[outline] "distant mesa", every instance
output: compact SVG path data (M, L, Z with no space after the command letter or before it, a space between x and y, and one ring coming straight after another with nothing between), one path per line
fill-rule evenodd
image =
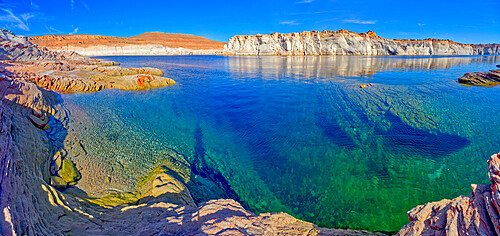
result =
M51 35L28 37L28 40L32 43L44 47L54 51L74 51L83 55L89 56L102 55L159 55L182 54L215 54L223 49L225 43L208 39L204 37L187 34L154 32L149 32L131 37L118 37L94 35Z
M224 48L224 54L235 55L485 55L500 54L500 44L492 44L478 45L457 43L450 40L432 39L386 39L379 36L373 31L369 31L366 33L357 33L342 29L335 31L306 31L299 33L291 33L285 34L279 33L275 33L268 35L239 35L232 37Z

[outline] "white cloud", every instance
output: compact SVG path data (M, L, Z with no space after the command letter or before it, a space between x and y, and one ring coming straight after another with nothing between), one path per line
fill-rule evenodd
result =
M79 27L76 28L71 32L68 34L71 35L78 33Z
M32 1L34 0L31 0L31 8L35 10L39 10L40 8L37 4Z
M82 5L90 12L90 8L83 0L79 0ZM70 4L72 12L74 9L74 0L70 0Z
M278 24L289 25L299 25L299 23L297 23L297 20L294 20L290 21L283 21Z
M421 23L416 24L419 26L425 26L425 24Z
M300 4L311 3L315 0L304 0L295 2L296 4Z
M30 29L28 25L27 20L35 16L31 13L26 13L21 15L20 17L15 15L10 9L0 9L7 15L0 15L0 22L6 22L6 28L17 28L21 29L25 31L30 31Z
M377 21L376 20L374 21L368 21L353 19L347 19L342 21L347 23L362 24L376 24Z
M90 12L90 9L88 5L82 0L80 0L80 1L85 8Z

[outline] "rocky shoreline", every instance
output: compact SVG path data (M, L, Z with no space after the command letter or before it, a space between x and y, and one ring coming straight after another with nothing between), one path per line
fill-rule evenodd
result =
M59 98L55 92L95 92L104 89L146 89L174 84L173 80L158 76L164 73L153 68L117 68L116 63L93 60L74 54L59 54L31 44L24 37L16 36L6 30L0 30L1 59L0 76L0 158L0 207L2 211L0 229L2 235L26 234L31 235L65 235L69 234L88 235L130 234L135 235L173 234L178 235L236 234L269 235L287 234L298 235L375 235L367 231L325 229L297 219L285 213L267 213L256 215L246 210L234 200L221 199L195 204L183 179L177 179L167 167L158 168L147 176L139 183L135 192L112 194L98 198L77 196L61 191L68 186L75 184L81 176L77 167L71 161L71 155L62 144L67 125L71 118L59 104Z
M408 212L410 223L403 227L398 233L398 235L496 235L500 234L500 213L498 207L500 203L500 153L492 155L488 161L488 174L491 184L489 185L481 185L471 184L472 193L466 196L460 196L451 200L445 199L437 202L433 202L418 206Z

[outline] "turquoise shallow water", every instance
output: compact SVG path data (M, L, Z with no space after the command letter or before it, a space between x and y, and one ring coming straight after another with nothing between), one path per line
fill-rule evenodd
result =
M500 57L373 57L351 56L268 57L178 56L125 56L103 58L120 62L125 67L152 66L166 71L166 76L178 82L173 86L145 91L128 91L108 90L97 93L61 95L72 116L68 135L81 134L87 156L74 158L77 164L91 168L104 165L106 174L117 180L113 191L129 191L139 178L156 166L166 162L174 162L180 168L193 167L188 185L197 201L203 201L211 198L232 197L254 212L282 211L322 226L387 231L395 231L408 222L406 212L416 205L469 193L471 183L488 183L486 159L500 150L500 86L490 88L462 86L455 81L465 73L494 69ZM371 87L360 89L360 83L374 83Z

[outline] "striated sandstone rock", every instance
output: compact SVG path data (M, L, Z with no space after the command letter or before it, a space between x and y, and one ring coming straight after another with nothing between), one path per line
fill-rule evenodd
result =
M472 184L472 193L466 196L460 196L451 200L447 199L418 206L408 212L410 223L401 228L398 235L496 235L500 234L500 213L498 207L500 203L500 153L492 155L488 161L488 174L492 185L478 185Z
M491 70L488 72L483 72L467 73L463 76L458 79L458 80L461 84L470 85L491 86L495 86L499 84L500 84L500 70Z
M236 36L232 37L222 51L226 54L243 55L479 55L500 54L500 45L495 44L483 45L477 45L461 44L448 40L427 39L425 40L394 40L382 38L378 36L372 31L360 34L344 30L337 31L326 31L320 32L316 31L308 32L286 34L276 33L269 35L258 35L254 36L244 35Z
M95 72L99 72L112 76L117 76L130 75L143 74L156 75L160 76L164 74L162 70L154 68L149 67L135 68L124 68L116 66L90 66L84 69Z
M118 63L86 58L74 53L58 53L49 51L45 48L41 48L26 41L25 37L17 36L6 30L0 30L0 59L5 59L9 61L0 62L0 71L7 71L16 77L20 77L24 80L33 82L39 86L50 90L66 92L96 92L107 88L112 89L135 90L154 88L175 84L174 80L164 77L160 77L164 72L158 69L149 67L139 68L127 68L117 67ZM8 75L1 75L4 77Z

